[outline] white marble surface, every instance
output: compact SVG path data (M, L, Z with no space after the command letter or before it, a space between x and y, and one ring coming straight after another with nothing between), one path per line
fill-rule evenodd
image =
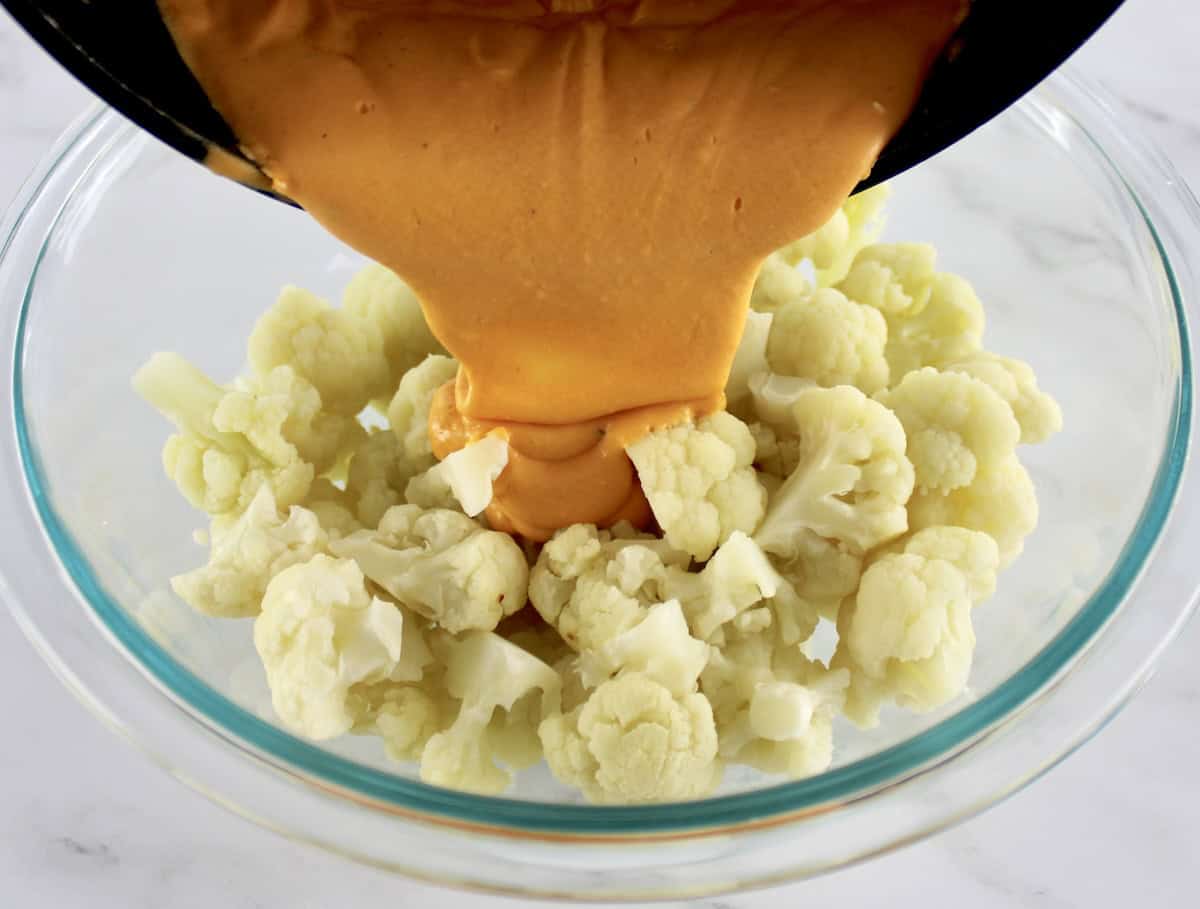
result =
M302 909L331 906L460 908L494 902L399 880L290 843L239 820L175 783L106 731L60 686L7 618L0 618L0 714L5 720L0 756L0 905L27 907L163 907L283 907ZM982 816L941 836L857 868L793 887L696 903L697 907L751 909L801 903L855 907L915 905L918 900L983 909L1018 906L1093 909L1137 904L1169 908L1197 905L1192 879L1200 859L1200 727L1195 723L1200 702L1200 625L1192 623L1137 700L1088 746L1037 784ZM1077 65L1109 88L1127 108L1128 122L1162 145L1194 187L1200 184L1200 5L1190 0L1129 0L1124 8L1076 59ZM0 12L0 202L9 198L50 141L89 99Z

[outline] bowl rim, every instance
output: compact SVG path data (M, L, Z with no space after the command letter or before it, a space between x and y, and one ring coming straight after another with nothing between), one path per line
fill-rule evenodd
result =
M11 370L13 423L24 482L54 556L94 616L131 661L208 731L232 740L286 772L327 789L332 788L381 809L462 827L573 837L688 836L787 822L862 798L954 757L1034 701L1084 654L1124 603L1159 540L1177 496L1192 440L1194 374L1186 308L1171 260L1145 204L1100 143L1080 124L1142 217L1166 277L1179 343L1179 373L1162 456L1139 517L1106 578L1060 632L1018 670L982 697L907 740L818 775L748 791L689 802L626 806L558 804L457 792L388 773L329 752L287 732L226 699L171 656L106 591L56 511L26 419L22 369L29 312L40 267L67 203L65 199L43 239L21 298ZM72 125L48 161L41 183L32 189L0 250L2 263L28 212L64 159L97 128L118 117L102 108ZM1091 94L1076 78L1059 74L1056 78ZM105 143L93 162L121 143ZM1111 112L1099 106L1096 116L1112 118Z

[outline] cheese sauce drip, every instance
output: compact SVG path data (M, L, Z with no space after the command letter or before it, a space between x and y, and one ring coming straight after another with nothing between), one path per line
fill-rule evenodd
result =
M567 523L650 519L623 445L641 433L716 409L743 325L754 276L768 252L819 227L832 215L909 114L930 65L965 13L966 0L498 0L160 0L160 7L186 61L276 190L290 196L340 239L399 273L421 298L432 331L461 364L458 380L440 395L430 425L438 456L498 428L509 434L510 460L488 512L493 523L540 540Z

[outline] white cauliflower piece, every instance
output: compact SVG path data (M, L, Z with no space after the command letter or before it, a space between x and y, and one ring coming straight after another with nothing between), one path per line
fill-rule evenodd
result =
M375 527L389 508L402 503L409 483L420 470L404 454L399 440L389 431L377 429L369 434L351 456L345 487L346 497L352 503L357 520L365 527Z
M864 559L861 554L834 540L828 540L808 530L796 532L790 539L778 541L771 555L772 561L782 577L791 585L797 596L820 616L834 621L842 601L857 589Z
M690 573L677 568L668 571L662 588L667 596L679 599L692 630L703 640L711 640L718 629L760 604L770 607L778 613L777 620L787 625L789 637L799 640L809 636L816 621L816 615L799 600L756 543L742 532L735 532L714 554L699 573Z
M392 390L391 373L379 327L344 310L336 309L320 298L300 288L290 286L284 288L276 302L257 322L249 338L248 349L250 361L257 373L264 374L281 365L287 365L317 388L326 410L349 416L357 414L370 400L382 397Z
M366 266L355 275L343 291L342 311L367 323L381 339L383 352L390 369L389 388L395 388L403 375L430 355L446 353L427 325L419 300L409 287L393 272L383 266L373 263Z
M849 272L837 287L850 299L878 310L889 319L921 312L928 302L937 273L935 268L936 254L934 247L923 243L908 243L886 244L881 243L867 246L857 255Z
M404 490L408 503L428 508L442 508L462 511L473 518L486 510L494 495L494 484L508 464L508 441L501 432L494 432L451 453L438 463L411 479Z
M246 509L261 487L268 486L280 507L303 501L316 472L313 464L303 459L296 443L302 437L311 450L320 447L315 441L319 415L307 412L293 416L290 406L305 397L293 376L276 372L264 379L264 387L274 387L274 382L289 379L290 393L281 395L266 393L260 398L246 387L224 389L176 353L156 353L137 373L132 382L140 395L170 419L182 431L168 439L163 451L164 469L192 505L214 515L235 515ZM289 429L298 432L292 439L287 436Z
M834 215L818 230L782 248L779 252L785 260L794 264L806 259L812 263L819 287L827 287L837 283L846 273L858 252L877 237L882 228L882 208L891 191L886 184L881 184L848 198Z
M454 634L469 630L492 630L504 616L513 614L525 604L529 570L522 550L508 534L487 530L460 513L446 510L426 511L415 505L400 505L387 510L374 531L359 531L340 540L330 541L330 549L340 557L354 559L367 577L409 608Z
M1001 568L1009 565L1022 551L1025 537L1035 529L1038 519L1038 504L1033 483L1027 471L1014 455L978 472L971 484L943 495L936 493L915 493L909 503L909 521L913 531L940 525L952 525L980 531L992 537L999 547Z
M800 391L790 409L788 430L800 440L800 464L775 494L755 539L766 552L785 554L793 550L796 535L805 530L863 552L907 530L906 504L913 490L913 467L905 456L904 428L892 413L851 386L828 389L815 387Z
M585 687L593 688L615 674L636 673L644 675L666 688L676 698L695 690L698 678L708 660L710 649L706 643L691 636L688 625L678 601L670 600L652 606L638 624L608 640L595 650L583 652L580 663L581 679Z
M982 603L994 593L1000 566L999 550L995 540L985 533L955 526L931 526L913 533L904 543L902 552L918 555L928 559L940 559L949 563L962 573L967 583L973 606Z
M751 309L746 312L746 320L739 345L736 351L725 387L725 396L728 409L732 411L738 407L750 397L749 379L755 374L769 371L766 356L768 339L773 319L769 313L761 313Z
M518 730L494 719L500 710L534 723L546 715L558 715L560 682L557 672L527 652L491 632L473 631L447 644L445 686L449 694L461 702L457 716L448 728L431 736L421 754L421 779L427 783L482 793L501 793L511 782L511 773L495 764L507 751L524 750L512 748Z
M956 274L940 273L935 276L926 305L918 311L911 311L888 320L888 337L886 352L892 384L898 382L911 371L927 366L943 367L949 363L962 360L981 349L985 321L983 307L970 284Z
M761 266L751 293L750 304L751 310L766 315L776 312L781 307L791 302L803 300L812 293L813 288L801 270L797 268L795 262L789 262L781 252L774 252L767 257Z
M712 704L719 735L719 753L724 760L743 762L766 772L798 777L825 770L832 758L832 721L841 707L850 675L845 669L831 670L804 657L796 644L783 644L775 628L769 626L761 631L731 635L725 647L714 653L701 677L701 689Z
M754 440L746 425L722 410L692 424L685 424L648 434L627 448L647 499L668 544L703 561L736 530L752 534L763 515L767 497L754 472Z
M769 425L755 420L747 424L755 441L756 451L754 466L759 473L759 479L768 490L768 502L780 483L795 469L799 462L799 439L779 434Z
M693 799L709 794L719 782L723 766L717 759L717 736L711 708L705 696L694 692L675 697L670 690L647 675L631 672L605 682L592 692L584 704L567 713L552 715L542 721L539 731L547 762L556 779L579 787L590 801L601 803L633 803Z
M419 675L419 669L405 663L403 649L405 620L399 608L368 594L362 574L353 562L318 554L308 561L285 568L269 582L254 628L254 643L265 667L275 710L287 728L312 739L327 739L347 732L360 721L351 708L353 688L390 680L403 681Z
M611 532L597 530L593 525L577 524L559 531L544 545L530 574L529 599L542 618L556 629L569 646L578 651L595 651L612 638L634 627L644 618L650 605L662 602L668 566L685 567L689 556L673 551L664 543L649 537L615 538Z
M373 731L382 737L388 757L397 761L414 761L419 759L430 738L445 729L453 717L451 701L445 696L430 690L430 686L409 684L391 684L383 687L377 695L370 724L362 731Z
M888 362L884 353L887 342L887 324L879 311L849 299L838 290L825 288L807 299L785 305L774 316L767 345L767 360L773 372L809 379L822 386L853 385L870 395L886 386L888 379Z
M923 492L947 492L968 485L979 470L988 468L1011 456L1019 440L1020 429L1007 403L985 383L961 372L944 372L929 367L910 372L892 389L881 392L876 399L894 413L904 428L907 439L907 456L914 466L916 488Z
M429 469L435 462L428 430L430 410L434 396L438 389L455 378L459 364L451 357L431 355L405 373L387 409L388 420L391 430L399 440L406 460L421 470Z
M247 508L231 526L223 528L214 527L210 534L212 543L208 565L171 578L172 589L186 602L199 611L209 615L232 618L257 615L267 586L274 575L293 564L307 561L324 549L326 539L316 515L303 508L292 506L285 515L277 509L269 488L263 486Z
M1000 553L987 535L948 526L923 530L911 538L902 552L885 554L866 569L853 602L839 617L840 641L834 664L851 668L852 682L846 707L847 715L858 724L872 727L878 720L879 707L887 699L914 711L929 711L949 701L965 688L975 644L970 609L994 588Z
M1041 443L1062 429L1062 412L1054 398L1039 389L1034 371L1027 363L984 351L979 351L965 359L947 364L944 368L948 371L965 373L987 384L1008 403L1020 427L1020 441L1024 444Z

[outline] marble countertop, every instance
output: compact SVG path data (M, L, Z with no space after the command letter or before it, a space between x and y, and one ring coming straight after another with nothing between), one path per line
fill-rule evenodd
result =
M102 727L61 687L7 617L0 617L0 713L6 722L0 754L0 891L5 905L28 907L121 907L316 909L322 907L455 909L483 905L513 905L400 880L291 843L240 820L173 781ZM908 906L923 901L981 909L1020 906L1056 908L1149 905L1170 909L1196 904L1191 876L1200 858L1200 726L1195 721L1200 702L1200 624L1192 623L1165 658L1157 674L1135 701L1086 747L1035 785L957 829L861 866L789 888L696 902L699 909L762 909L775 905ZM1200 5L1190 0L1131 0L1074 61L1080 69L1106 86L1126 108L1127 122L1161 145L1193 186L1200 187ZM85 93L0 12L0 204L9 199L53 138L89 100Z

